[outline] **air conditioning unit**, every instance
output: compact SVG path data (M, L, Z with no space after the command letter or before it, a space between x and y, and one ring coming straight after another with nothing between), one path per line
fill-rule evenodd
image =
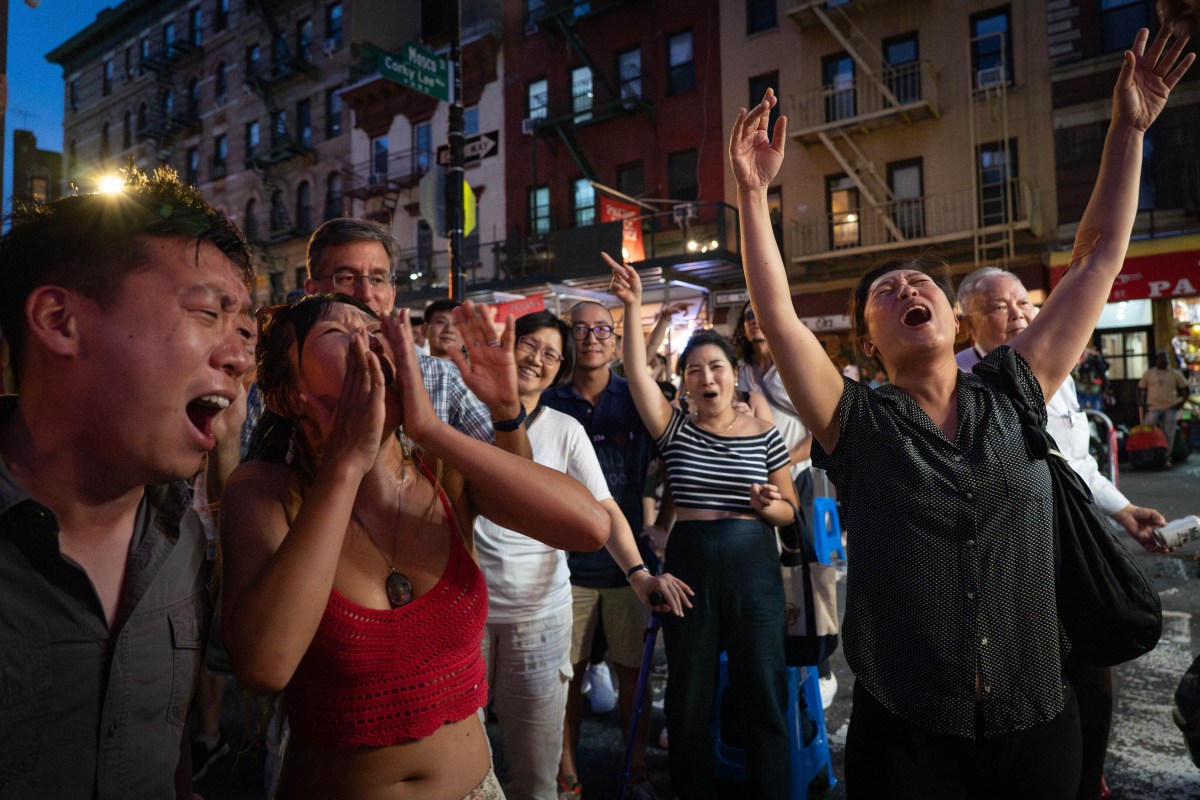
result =
M525 135L531 135L534 133L537 121L537 118L524 118L521 123L522 133Z
M681 203L673 206L672 211L673 220L677 224L681 224L687 220L695 219L697 215L694 203Z
M976 88L981 89L989 88L1000 85L1006 82L1005 68L999 66L977 70L976 79Z
M536 35L538 32L538 23L531 21L527 22L524 28L524 33L527 37Z

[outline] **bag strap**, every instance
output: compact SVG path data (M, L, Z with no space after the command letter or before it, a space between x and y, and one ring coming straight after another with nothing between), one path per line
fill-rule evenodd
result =
M800 524L801 516L797 507L789 500L784 500L793 510L793 516L791 522L779 527L779 537L784 550L780 559L790 566L811 563L818 560L816 553L815 544L811 527Z

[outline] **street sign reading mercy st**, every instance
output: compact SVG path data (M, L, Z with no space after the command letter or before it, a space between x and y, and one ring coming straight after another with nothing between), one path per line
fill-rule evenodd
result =
M424 48L411 43L406 43L400 56L384 51L377 52L377 65L382 76L407 87L426 94L443 101L449 101L450 91L449 61Z
M477 135L466 139L463 146L463 164L469 164L498 153L498 144L499 134L498 130ZM450 161L448 145L442 145L437 148L437 163L443 166L449 166Z

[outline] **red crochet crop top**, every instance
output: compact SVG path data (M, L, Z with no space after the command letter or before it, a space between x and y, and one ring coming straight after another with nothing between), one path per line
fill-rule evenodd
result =
M486 704L488 692L481 650L482 633L487 614L486 585L482 574L460 539L449 502L441 492L452 540L450 556L441 580L429 592L396 609L382 610L360 606L333 589L316 635L285 691L285 706L293 731L307 741L330 748L386 746L431 735L445 723L464 719Z

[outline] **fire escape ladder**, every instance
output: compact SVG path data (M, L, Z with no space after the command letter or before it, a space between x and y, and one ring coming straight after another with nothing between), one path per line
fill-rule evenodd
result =
M563 34L569 50L575 52L589 69L593 79L603 85L605 92L604 97L619 97L619 87L613 84L608 71L599 69L575 31L572 23L574 19L560 15L555 18L555 23Z
M889 210L892 204L893 197L890 189L880 177L873 165L845 133L839 132L842 141L848 148L855 159L853 163L825 131L817 134L818 138L857 187L866 204L879 219L886 230L898 241L903 241L907 238L896 224Z
M887 105L898 109L902 104L882 76L887 67L882 54L872 41L861 31L845 13L842 7L824 8L819 4L815 4L810 9L861 70L862 76L877 89Z
M991 67L968 70L970 140L975 208L974 229L974 255L976 265L1005 265L1015 258L1015 224L1021 215L1017 183L1011 172L1012 158L1008 106L1008 51L1003 33L994 33L971 40L968 44L967 63L975 64L976 46L985 39L996 38L1000 41L995 47L997 62ZM996 145L985 152L984 145Z

